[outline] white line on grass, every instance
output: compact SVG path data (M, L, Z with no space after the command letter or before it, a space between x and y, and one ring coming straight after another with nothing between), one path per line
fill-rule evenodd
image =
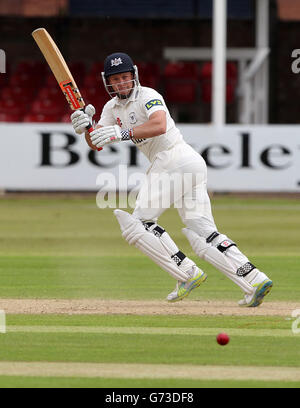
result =
M7 376L28 376L51 377L65 377L132 378L141 378L164 379L181 378L205 380L215 379L216 380L251 380L262 381L266 380L281 381L300 381L300 369L296 367L265 367L243 366L207 366L185 365L151 364L119 364L111 363L107 364L101 363L39 362L0 362L0 375Z
M251 329L243 328L239 329L235 328L178 328L152 327L117 327L95 326L7 326L7 333L74 333L97 334L131 334L135 335L139 334L154 335L193 335L197 336L214 335L218 334L220 332L225 332L230 335L241 336L245 336L264 337L268 336L273 337L293 337L294 335L290 329Z

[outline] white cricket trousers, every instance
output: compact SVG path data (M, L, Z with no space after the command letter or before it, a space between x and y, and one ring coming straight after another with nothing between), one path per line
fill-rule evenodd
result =
M217 230L212 214L210 200L207 191L207 168L204 159L193 148L183 141L177 144L172 148L159 153L158 154L146 173L146 177L140 189L137 199L135 208L133 215L142 221L151 221L156 222L162 213L168 208L173 205L177 210L184 224L189 227L197 225L197 229L202 236L207 237L212 233Z

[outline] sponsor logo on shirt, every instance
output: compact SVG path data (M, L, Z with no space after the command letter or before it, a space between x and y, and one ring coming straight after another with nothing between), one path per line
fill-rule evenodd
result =
M145 106L147 110L150 110L152 107L157 106L163 105L162 101L158 99L154 99L152 100L148 102L147 102Z

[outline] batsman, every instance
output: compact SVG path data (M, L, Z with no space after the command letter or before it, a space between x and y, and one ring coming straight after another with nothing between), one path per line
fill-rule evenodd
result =
M90 147L95 150L110 144L129 141L133 142L150 161L150 166L147 171L137 197L135 208L132 214L118 209L114 211L125 240L136 247L172 276L176 281L175 289L167 296L167 301L174 302L181 300L206 281L207 275L179 249L166 230L158 222L160 215L173 204L177 209L184 226L183 231L196 255L211 264L239 286L245 296L238 302L240 306L258 307L272 288L273 282L249 260L239 249L236 243L217 229L212 213L210 201L207 191L207 168L204 159L191 146L186 143L170 114L163 97L156 90L139 85L138 68L127 54L118 52L110 55L105 59L102 77L105 88L111 98L104 107L99 121L94 131L89 134L86 130L96 110L91 104L86 107L85 112L78 110L71 115L72 125L77 134L85 134L86 140Z

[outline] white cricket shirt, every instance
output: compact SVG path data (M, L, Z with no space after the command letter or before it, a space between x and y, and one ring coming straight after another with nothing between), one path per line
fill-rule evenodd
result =
M151 163L154 160L157 153L172 148L176 144L182 142L183 138L179 130L171 117L167 107L163 98L158 92L151 88L139 86L133 92L129 99L124 100L120 100L117 96L107 102L104 107L98 125L105 126L119 125L123 130L136 127L146 122L154 112L161 110L166 111L167 127L166 133L152 138L132 140L136 145L146 156Z

